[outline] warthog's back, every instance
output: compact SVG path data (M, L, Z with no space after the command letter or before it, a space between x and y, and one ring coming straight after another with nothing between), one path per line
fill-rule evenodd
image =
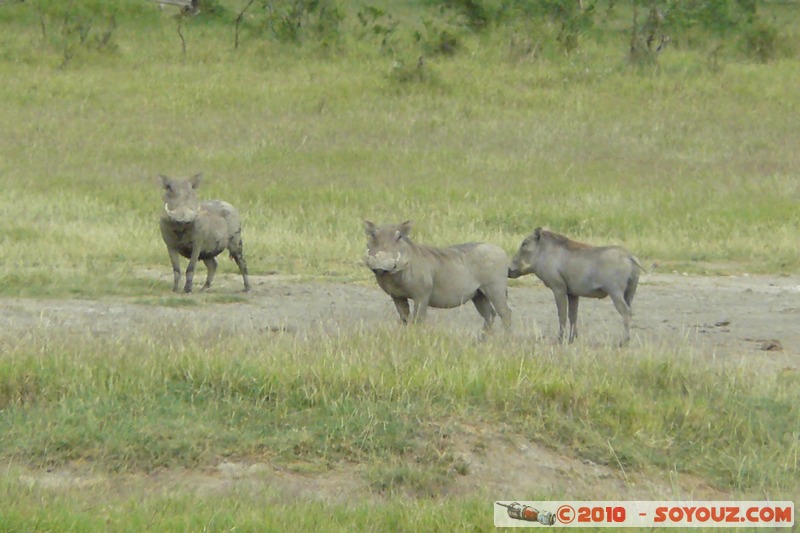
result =
M209 200L201 202L201 214L203 210L209 215L224 218L232 218L239 219L239 215L237 209L230 203L220 200Z
M606 285L616 280L627 280L629 276L638 272L637 267L632 260L631 253L621 247L615 246L595 247L578 250L569 250L565 256L553 259L562 263L554 268L559 269L570 284L593 285Z
M508 258L504 250L498 246L491 244L470 242L443 248L439 248L422 245L414 245L412 249L412 262L423 262L428 264L431 268L439 271L444 274L456 274L463 271L480 278L496 271L501 272L504 276L507 270Z
M422 267L419 262L427 263L424 268L430 269L432 280L431 305L435 307L448 308L459 306L472 299L480 288L488 284L505 286L508 261L506 254L502 249L494 245L482 243L466 243L444 248L436 248L424 246L418 246L410 265L412 269Z

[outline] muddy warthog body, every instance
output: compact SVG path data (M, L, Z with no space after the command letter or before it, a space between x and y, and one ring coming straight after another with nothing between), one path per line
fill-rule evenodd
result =
M197 191L202 176L199 174L187 180L174 179L164 176L160 176L164 192L164 207L160 219L160 227L163 239L167 247L173 270L174 278L173 291L178 292L181 275L179 256L190 259L186 271L186 280L183 292L191 293L195 267L198 260L202 260L208 269L207 279L201 290L207 290L212 284L217 266L216 256L228 248L231 258L237 263L243 278L245 292L250 290L246 263L243 254L240 218L236 209L230 204L221 200L199 201Z
M577 318L579 297L604 298L609 295L623 320L624 332L622 343L627 343L630 339L631 306L638 283L641 266L637 259L624 249L618 246L596 247L573 241L561 235L538 228L525 239L513 259L507 275L512 279L532 272L553 292L557 307L559 322L559 341L564 339L568 308L570 325L569 343L577 337Z
M507 304L507 255L499 246L483 243L469 243L443 248L437 248L413 243L408 237L411 227L410 221L397 225L385 225L378 227L366 220L365 229L368 239L368 247L365 257L365 263L374 273L379 286L392 298L402 321L423 321L428 307L441 308L455 308L471 300L485 321L484 329L491 329L496 313L500 315L506 328L510 327L511 312ZM414 311L410 313L408 299L414 300Z

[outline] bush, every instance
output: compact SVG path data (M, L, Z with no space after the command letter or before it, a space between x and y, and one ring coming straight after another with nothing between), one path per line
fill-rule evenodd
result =
M101 1L66 2L57 0L39 0L32 5L38 14L42 38L47 43L60 51L63 55L62 66L66 64L82 49L113 49L112 39L117 27L117 16L121 10L127 7L124 2L120 4Z
M374 36L380 39L380 47L382 52L391 55L394 53L397 46L396 37L396 33L399 23L391 14L381 9L371 6L366 6L357 12L357 17L360 26L359 39L365 39L369 36Z
M414 31L414 40L419 44L426 55L453 55L459 49L461 40L458 30L456 26L445 21L430 19L423 20L424 31Z
M466 21L466 25L473 31L480 31L486 28L497 16L497 12L489 8L484 0L441 0L437 3L444 8L451 9L463 16Z
M746 28L740 40L741 46L748 56L753 57L762 62L767 62L775 58L778 38L778 32L775 27L757 18Z
M266 14L266 25L277 40L284 42L300 42L307 39L311 39L330 43L338 40L341 24L344 19L344 14L334 0L285 0L276 2L265 2L264 7Z

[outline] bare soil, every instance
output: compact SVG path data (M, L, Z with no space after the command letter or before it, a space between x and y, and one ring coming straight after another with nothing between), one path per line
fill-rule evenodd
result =
M254 290L246 295L240 294L241 278L231 273L219 273L211 293L172 297L170 272L143 271L139 274L164 281L164 293L143 304L131 299L74 300L0 299L0 336L19 335L38 329L112 336L135 331L143 326L190 323L213 334L244 334L257 331L287 331L297 335L311 335L391 322L399 322L391 300L373 283L305 282L286 276L251 276ZM643 275L635 300L631 350L651 345L680 345L716 364L751 364L757 373L800 372L800 276L739 276L709 277L653 273ZM457 447L464 465L449 491L451 495L491 494L522 499L545 495L578 499L684 499L718 499L730 496L698 479L670 472L627 472L613 465L595 465L545 448L506 433L503 427L466 427ZM159 492L190 488L202 493L276 493L288 498L312 498L338 502L380 498L367 485L358 465L343 465L323 473L298 473L274 465L225 462L196 470L175 470L144 474L108 474L95 472L90 465L74 465L57 470L35 471L11 464L2 470L16 472L24 483L56 490L90 486L114 492ZM509 301L514 313L514 335L539 343L554 343L558 328L552 293L530 276L509 287ZM577 342L599 346L617 342L622 334L621 320L609 300L580 300L581 334ZM430 310L429 325L477 335L483 322L471 304L454 310ZM231 303L214 303L222 294L242 299Z

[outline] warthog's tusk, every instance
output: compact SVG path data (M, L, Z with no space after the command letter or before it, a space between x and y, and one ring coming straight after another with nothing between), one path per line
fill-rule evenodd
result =
M168 207L168 203L165 203L164 206L165 211L169 217L171 219L178 222L188 222L194 219L199 213L194 211L189 211L190 215L187 217L184 213L184 216L179 216L181 212L178 210L170 210Z

